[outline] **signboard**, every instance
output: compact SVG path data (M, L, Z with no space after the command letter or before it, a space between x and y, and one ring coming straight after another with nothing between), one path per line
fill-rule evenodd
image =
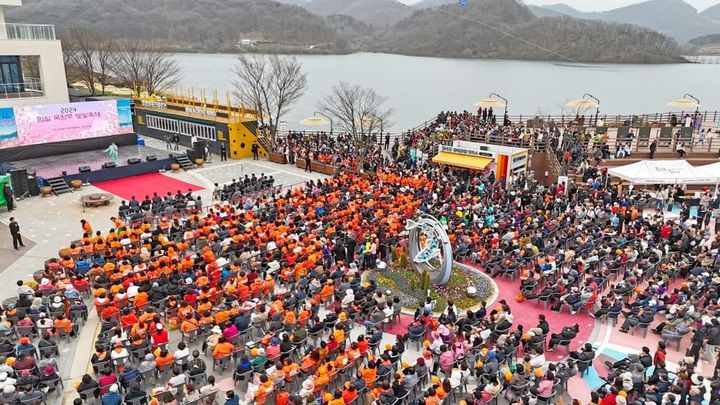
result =
M6 107L4 108L0 108L0 142L11 140L17 138L18 134L14 116L14 111L12 107Z
M129 99L61 104L34 105L0 109L0 147L16 147L99 137L129 133L132 129L132 117Z

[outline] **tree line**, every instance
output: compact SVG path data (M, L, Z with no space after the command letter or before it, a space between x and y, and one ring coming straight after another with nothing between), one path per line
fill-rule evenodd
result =
M62 33L63 55L66 72L69 83L77 81L83 82L93 96L97 94L96 85L100 87L100 93L104 95L106 86L112 83L130 87L138 96L143 89L151 95L175 85L181 77L181 68L171 54L163 52L163 47L155 42L120 40L101 33L75 27Z

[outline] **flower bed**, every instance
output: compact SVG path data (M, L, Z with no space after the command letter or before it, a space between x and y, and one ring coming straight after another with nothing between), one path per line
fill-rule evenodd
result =
M449 281L446 285L430 285L430 296L435 302L435 312L441 312L445 310L449 299L461 310L471 308L479 304L483 300L487 301L493 296L496 287L489 278L481 274L455 266ZM389 269L385 271L376 270L368 274L369 278L376 281L380 288L389 290L400 298L403 307L414 310L421 306L425 302L426 292L420 288L420 273L413 270ZM467 289L471 284L475 287L477 292L474 296L468 296Z

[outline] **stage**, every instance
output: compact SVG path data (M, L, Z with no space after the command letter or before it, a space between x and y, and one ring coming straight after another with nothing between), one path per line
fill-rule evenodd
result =
M26 169L29 174L36 172L38 177L49 178L61 176L64 170L68 176L77 174L79 166L89 166L92 171L100 170L103 164L111 161L106 152L102 150L97 150L81 152L16 161L10 163L15 170ZM155 155L158 160L167 159L170 152L179 153L185 153L184 149L177 151L171 151L145 146L132 145L119 147L118 167L127 165L127 160L131 158L137 158L144 162L147 156Z

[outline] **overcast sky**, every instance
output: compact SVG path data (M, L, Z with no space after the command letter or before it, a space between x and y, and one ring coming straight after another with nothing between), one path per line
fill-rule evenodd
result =
M647 0L526 0L526 4L542 5L564 3L582 11L603 11L625 6L628 5L642 2ZM686 0L686 2L692 5L697 9L701 11L713 5L720 3L720 0ZM399 0L407 4L412 4L420 0Z

